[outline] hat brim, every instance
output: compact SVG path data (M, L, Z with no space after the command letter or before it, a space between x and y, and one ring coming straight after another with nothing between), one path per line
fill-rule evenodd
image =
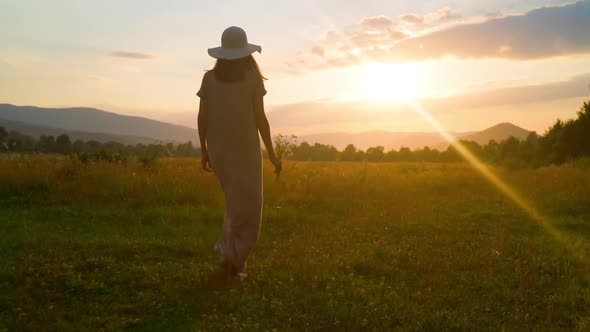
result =
M252 44L248 44L242 48L226 48L220 47L212 48L208 49L208 54L212 57L217 59L221 59L232 60L243 58L250 55L255 52L261 53L262 48L260 46Z

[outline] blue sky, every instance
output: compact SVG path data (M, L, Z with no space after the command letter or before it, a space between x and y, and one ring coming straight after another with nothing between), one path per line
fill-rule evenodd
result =
M263 52L257 58L269 79L267 104L271 112L278 114L294 105L305 103L307 108L323 107L327 100L333 108L350 99L361 100L374 97L361 91L376 90L382 82L400 88L418 76L421 80L412 97L428 99L457 97L482 90L565 81L588 70L588 40L580 32L587 27L572 10L561 10L554 29L544 29L543 15L558 15L559 8L535 16L526 14L543 6L561 5L590 16L588 1L577 7L566 1L473 1L427 1L417 2L376 0L368 1L149 1L49 1L3 0L0 12L0 102L46 106L95 106L122 113L147 116L170 121L190 124L197 100L194 96L202 74L214 62L205 54L208 47L217 46L223 29L231 25L241 26L248 32L251 42L262 44ZM559 116L568 116L565 110L581 98L568 96L554 113L542 114L523 113L513 118L523 121L522 125L539 129ZM318 130L348 130L381 129L373 124L335 124L330 127L312 126L283 129L299 132ZM410 63L409 67L381 67L398 81L369 75L367 70L373 63L388 64ZM457 113L455 121L451 116L445 125L458 130L474 124L463 121L465 114ZM424 129L418 124L404 127L382 124L388 128L417 130ZM516 24L509 19L493 21L510 15L525 15ZM427 54L418 54L413 44L426 45ZM477 45L480 40L492 42L493 50ZM485 109L464 110L474 117ZM399 40L389 36L393 32L401 34ZM505 120L498 117L486 120L490 122ZM531 106L529 102L518 107L524 109ZM413 24L411 18L420 20L421 24ZM506 35L521 36L514 40ZM488 125L481 121L475 126Z

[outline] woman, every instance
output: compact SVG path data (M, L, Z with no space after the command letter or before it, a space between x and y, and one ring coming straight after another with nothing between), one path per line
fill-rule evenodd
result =
M202 166L204 170L214 172L220 183L225 196L226 206L222 238L215 246L215 250L220 254L223 268L227 275L241 279L245 277L246 261L259 236L262 208L262 162L258 132L261 136L277 175L282 171L282 164L275 154L272 142L269 124L264 111L263 97L266 93L262 75L256 62L251 54L256 51L261 52L261 46L249 44L245 31L237 27L230 27L222 33L222 46L208 50L209 55L217 59L215 67L204 75L201 87L197 94L200 98L198 125L202 155Z

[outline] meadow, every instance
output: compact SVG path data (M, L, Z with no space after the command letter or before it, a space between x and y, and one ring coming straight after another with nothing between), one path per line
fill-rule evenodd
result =
M261 238L249 262L248 278L242 283L223 283L218 280L216 259L211 248L222 232L223 198L213 175L201 171L198 159L163 159L148 167L131 162L125 165L102 162L83 164L64 156L1 156L0 162L0 331L31 330L77 331L94 330L212 331L418 330L545 329L590 330L590 165L587 161L533 169L505 169L496 167L491 170L525 198L543 216L545 224L534 219L466 163L286 162L284 173L277 180L267 164L265 170L265 204Z

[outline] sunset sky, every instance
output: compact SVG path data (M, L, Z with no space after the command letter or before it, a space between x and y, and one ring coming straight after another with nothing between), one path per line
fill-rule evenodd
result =
M205 50L219 44L222 31L233 24L247 30L250 42L262 45L262 54L256 56L268 80L266 101L272 125L280 132L302 134L315 132L384 130L397 131L432 131L426 123L403 103L408 99L417 100L450 131L479 130L503 121L541 132L557 118L572 118L590 90L590 1L511 0L401 1L381 0L347 1L326 0L278 1L262 0L240 1L65 1L3 0L0 9L0 103L56 107L69 106L89 106L124 114L137 115L194 126L198 100L195 95L202 75L214 63Z

